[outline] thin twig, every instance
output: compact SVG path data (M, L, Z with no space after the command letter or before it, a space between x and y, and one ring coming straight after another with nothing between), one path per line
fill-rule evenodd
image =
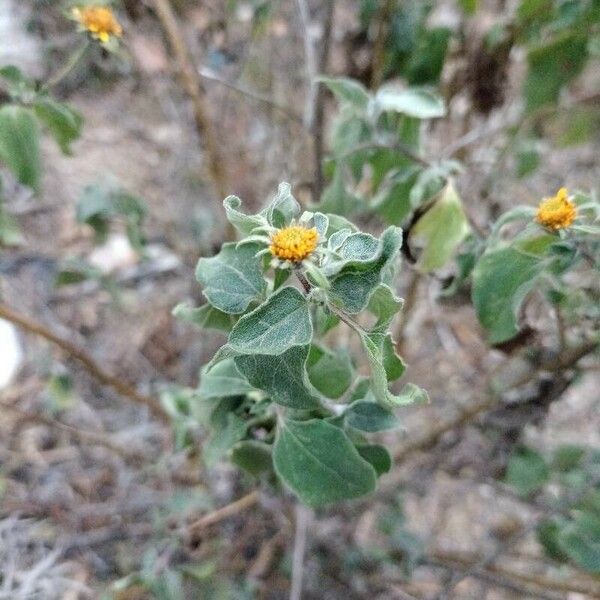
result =
M123 458L129 460L149 460L146 456L139 452L129 450L121 445L114 442L106 435L98 432L80 429L44 415L22 410L10 404L0 403L1 410L8 410L15 413L20 416L23 420L40 424L66 432L73 435L83 442L88 442L108 448Z
M136 403L147 407L153 414L165 423L170 424L170 417L159 402L153 397L142 394L119 378L109 374L97 364L95 360L82 349L76 346L69 341L59 337L43 325L34 321L25 315L20 314L4 304L0 302L0 317L17 325L26 331L41 337L53 343L79 362L90 374L103 384L114 389L120 394Z
M323 171L324 145L324 139L325 103L326 91L323 84L317 84L317 91L315 101L313 129L314 153L314 176L313 197L315 202L319 202L325 183ZM327 73L331 43L333 19L334 17L334 0L327 0L323 25L323 33L321 41L321 49L318 68L320 76Z
M521 583L517 583L509 577L485 570L479 570L473 573L473 577L519 594L527 596L534 596L540 600L559 600L563 598L555 595L549 595L537 588L534 589ZM453 571L463 571L467 568L461 563L455 561L436 558L426 557L424 561L428 566L439 567Z
M373 55L371 79L371 89L377 89L381 84L385 74L385 56L387 45L388 34L390 29L395 0L385 0L376 16L377 20L377 30Z
M489 565L484 568L479 567L472 574L475 578L481 574L494 574L499 575L509 580L532 585L542 589L555 591L581 593L594 598L600 598L600 583L595 582L590 576L588 582L572 577L565 579L559 579L555 577L546 576L529 572L523 573L504 566L494 565ZM471 570L478 562L476 553L452 552L435 549L427 555L425 562L439 563L459 565L465 570Z
M600 477L592 477L587 481L585 486L573 497L566 498L556 507L550 509L531 521L527 526L504 542L498 545L491 551L479 559L463 572L454 576L437 597L437 600L448 600L453 589L463 580L490 566L503 554L537 529L541 521L549 516L556 516L565 514L568 510L570 506L575 505L579 502L595 487L600 483Z
M209 526L220 522L238 513L243 511L257 503L259 499L259 491L253 491L238 500L224 506L202 517L185 528L190 532L196 532Z
M177 62L181 80L184 89L192 102L196 127L208 156L209 170L215 190L220 199L224 198L228 192L227 180L223 158L220 154L216 139L206 106L206 101L199 74L181 28L169 0L153 0L155 9Z
M473 421L481 414L495 407L499 401L498 396L491 391L486 391L480 399L472 404L463 408L454 416L448 420L436 422L420 435L402 445L394 455L394 459L397 464L404 462L413 453L427 450L435 445L445 433L464 426ZM566 349L560 356L543 363L535 365L542 371L556 372L572 368L580 359L596 350L600 343L596 341L586 341L577 346ZM512 387L516 387L526 384L538 375L538 371L534 370L525 375Z
M304 565L304 559L306 547L307 530L311 519L312 513L309 508L297 502L296 507L296 527L293 552L292 565L292 577L290 591L289 600L301 600Z
M302 35L304 44L305 62L308 91L305 106L304 120L305 126L310 132L313 128L315 113L315 105L317 94L317 84L316 80L318 67L317 56L314 41L311 30L312 28L309 9L306 0L296 0L296 4L302 25Z
M198 70L199 75L204 79L217 83L229 89L233 90L258 102L265 104L278 111L291 120L302 125L304 124L302 117L294 112L291 108L278 103L269 97L221 78L209 69L201 66Z
M369 150L382 150L380 149L396 151L424 167L431 167L432 163L422 157L406 146L400 143L388 144L376 142L367 142L353 147L335 158L342 160L358 152Z

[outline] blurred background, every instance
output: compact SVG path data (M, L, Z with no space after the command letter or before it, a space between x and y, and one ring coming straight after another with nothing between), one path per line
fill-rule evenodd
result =
M328 154L328 135L338 107L329 93L309 82L318 73L355 78L372 89L387 81L436 86L448 105L447 117L425 123L423 156L461 161L455 182L474 226L485 231L492 219L517 204L533 205L563 186L597 192L600 172L600 29L589 21L589 56L583 63L572 47L555 57L550 49L531 78L530 44L542 27L583 29L577 15L595 2L351 0L325 1L259 0L171 1L176 30L200 85L177 76L182 64L158 1L126 0L113 5L124 32L115 52L94 44L52 90L83 116L83 127L68 156L47 136L41 136L42 180L37 196L3 169L0 277L1 302L31 319L25 329L0 319L0 599L288 599L298 516L291 497L262 493L214 521L191 527L202 516L251 492L257 484L224 461L209 469L202 462L202 426L191 427L192 445L173 445L172 428L141 403L102 384L43 332L49 332L87 352L103 369L144 397L155 396L171 407L198 385L199 368L224 341L223 335L199 331L170 315L178 302L203 303L193 272L199 256L211 256L229 235L220 202L225 194L240 195L248 212L259 209L283 181L290 181L301 204L307 205L329 180L315 176L315 160ZM432 403L404 410L404 430L381 435L396 451L396 464L374 497L304 515L306 540L302 599L539 598L574 600L600 597L600 581L565 557L548 555L535 537L548 507L505 483L507 466L516 451L529 466L561 445L600 447L599 363L591 357L576 374L544 377L505 395L503 407L473 420L460 411L481 400L491 373L505 366L514 348L489 348L465 293L437 300L452 273L418 277L407 268L398 293L407 299L400 343L410 379L428 390ZM0 65L15 64L31 79L47 82L76 52L82 41L64 3L48 0L0 0ZM556 102L532 112L523 109L543 86L556 88ZM219 174L198 124L198 101L210 124ZM534 303L527 307L529 322L543 330L549 316ZM382 223L374 215L359 217L363 228L379 232ZM599 548L600 532L590 532L590 548ZM32 333L31 322L43 326L42 336ZM436 432L434 425L450 421L455 425ZM337 343L353 348L344 331ZM458 576L461 580L445 595L444 588ZM550 26L541 17L554 9Z

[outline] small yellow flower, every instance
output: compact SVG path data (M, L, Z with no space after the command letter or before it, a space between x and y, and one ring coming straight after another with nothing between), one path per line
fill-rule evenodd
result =
M276 231L271 237L269 249L272 255L277 258L293 262L300 262L307 258L316 248L318 243L318 233L316 228L309 228L293 225Z
M563 187L557 193L554 197L547 198L543 199L538 208L536 216L536 221L543 226L556 231L557 230L569 227L573 222L577 214L577 210L576 206L568 197L567 189Z
M111 36L118 37L122 37L122 27L118 21L110 7L102 6L87 6L89 7L75 8L72 9L72 14L75 20L78 21L83 30L87 31L95 38L105 44L110 40Z

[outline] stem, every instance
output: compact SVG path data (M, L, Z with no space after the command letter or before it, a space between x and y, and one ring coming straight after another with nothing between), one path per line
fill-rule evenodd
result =
M386 0L381 7L377 15L377 35L374 48L373 55L371 82L371 88L376 89L381 85L384 76L386 44L395 0Z
M206 109L206 100L199 73L196 67L190 50L186 43L185 38L169 0L154 0L153 4L178 65L182 86L192 102L196 128L208 157L209 172L217 195L221 200L227 195L228 185L224 161L220 153L210 118ZM228 223L228 236L232 239L236 236L232 225Z
M325 99L325 88L321 83L317 88L317 92L315 100L313 131L314 141L314 179L313 194L315 202L319 202L325 183L323 171L324 141ZM333 0L328 0L326 6L326 11L323 26L323 36L321 42L321 50L318 68L321 75L326 74L329 60L334 9L335 4Z
M307 533L308 526L311 520L312 512L309 508L297 502L296 507L296 530L294 542L292 565L292 576L289 600L301 600L302 588L302 583Z
M153 414L166 424L170 424L170 418L168 414L154 397L148 396L140 393L134 388L117 377L111 375L98 365L92 357L69 341L62 339L44 326L32 320L28 317L20 314L4 304L0 302L0 317L17 325L26 331L41 337L53 343L79 362L90 374L103 384L114 389L120 394L139 404L146 406Z
M256 504L259 499L259 491L254 491L233 502L226 505L202 517L188 526L188 531L196 531L220 522Z
M90 45L89 40L86 39L82 45L78 49L74 51L65 63L54 75L50 76L43 88L49 89L57 85L75 68L77 64L83 57Z
M310 293L312 289L312 287L310 283L302 272L297 268L294 271L296 275L297 278L302 285L306 294Z

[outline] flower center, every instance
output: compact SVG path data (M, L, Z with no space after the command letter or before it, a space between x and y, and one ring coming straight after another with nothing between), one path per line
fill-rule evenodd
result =
M269 248L273 256L283 260L288 260L294 262L300 262L306 258L316 249L318 241L318 234L315 228L310 229L300 226L292 226L281 229L271 236L271 244Z
M557 230L568 227L572 224L577 214L577 209L574 203L568 197L568 193L566 188L561 188L555 196L543 200L539 205L536 216L536 221L542 225L553 230Z
M91 6L92 7L76 8L73 9L73 14L79 23L95 37L104 42L108 41L111 35L118 37L122 36L122 28L111 9L107 7Z

